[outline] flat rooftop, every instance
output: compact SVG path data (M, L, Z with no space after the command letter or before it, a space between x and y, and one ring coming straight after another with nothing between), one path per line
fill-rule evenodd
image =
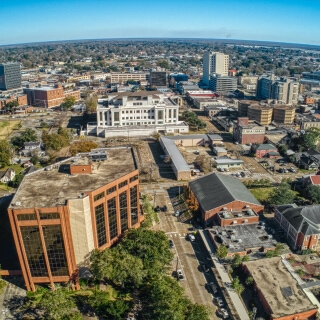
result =
M264 226L261 226L257 223L252 223L248 224L244 224L225 226L216 226L209 230L214 241L219 244L223 244L228 247L228 253L234 253L246 251L250 249L260 249L261 247L268 248L275 248L276 242L271 235L267 233Z
M20 208L49 207L65 205L67 200L77 198L83 193L90 192L131 172L137 170L132 148L130 147L120 147L118 148L109 148L99 149L99 151L105 150L107 154L107 159L100 161L92 161L89 153L83 153L34 172L25 176L15 195L10 204L9 208ZM70 175L70 165L87 165L91 163L94 166L91 174L80 174Z
M295 278L292 276L283 263L281 257L276 257L274 258L262 259L254 261L246 262L244 264L248 269L256 284L265 298L271 310L272 318L278 318L283 317L319 308L315 305L313 305L299 285Z

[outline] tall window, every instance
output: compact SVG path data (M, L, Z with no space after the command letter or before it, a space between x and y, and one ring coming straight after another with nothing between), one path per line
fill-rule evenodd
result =
M119 197L120 203L120 210L121 228L121 232L123 232L128 229L128 216L127 199L127 192L122 192Z
M95 207L95 208L96 228L97 232L98 245L99 247L107 243L106 235L105 216L104 208L104 204L102 203Z
M24 246L31 274L34 277L39 277L48 276L47 270L44 257L44 254L40 238L39 230L38 226L21 226L20 228Z
M114 112L114 121L116 121L114 122L119 121L119 112Z
M109 226L110 239L117 237L118 233L117 229L117 225L116 208L116 200L117 199L113 198L107 201L108 208Z
M132 226L136 224L138 221L138 207L137 190L137 186L133 186L135 187L130 188L130 196L131 214L131 224Z
M163 110L158 110L158 120L163 120Z
M52 275L55 276L68 276L68 269L66 255L65 251L63 238L62 234L61 225L48 225L42 227L49 263Z

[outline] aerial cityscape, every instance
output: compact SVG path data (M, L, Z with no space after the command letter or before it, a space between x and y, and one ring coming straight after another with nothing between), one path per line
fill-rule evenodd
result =
M312 1L254 2L250 1L219 3L205 0L199 1L150 3L124 1L120 3L73 1L58 2L29 0L2 3L5 14L15 19L14 24L0 21L0 237L0 319L51 320L201 320L222 319L245 320L320 320L320 54L319 25L316 18L320 5Z

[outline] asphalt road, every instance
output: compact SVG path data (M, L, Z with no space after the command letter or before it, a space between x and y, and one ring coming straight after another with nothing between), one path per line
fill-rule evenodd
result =
M179 222L177 217L174 216L174 207L173 207L168 193L164 189L161 193L157 190L156 205L162 206L166 205L168 208L168 212L159 212L160 228L167 234L168 238L173 240L174 246L172 249L174 254L174 258L172 262L172 272L181 269L185 275L185 279L179 282L180 284L185 290L186 295L195 303L206 305L211 309L211 319L220 319L215 315L216 308L213 302L213 297L206 283L215 282L214 276L211 270L205 274L200 268L200 263L206 263L211 269L212 265L208 259L209 257L204 246L201 241L200 237L196 234L196 240L192 242L186 238L188 233L192 233L192 231L188 229L192 226L188 223L183 223Z

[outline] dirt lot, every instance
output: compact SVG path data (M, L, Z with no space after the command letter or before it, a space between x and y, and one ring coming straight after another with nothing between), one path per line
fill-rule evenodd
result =
M20 122L19 120L9 120L5 119L7 120L0 120L0 140L4 140L4 139L8 138L15 129L15 128L18 129L18 126Z

